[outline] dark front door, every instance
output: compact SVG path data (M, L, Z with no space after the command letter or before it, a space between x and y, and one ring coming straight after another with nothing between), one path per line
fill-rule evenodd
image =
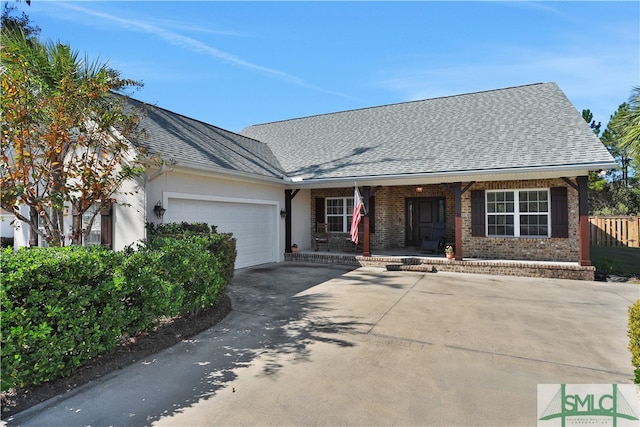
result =
M436 222L444 222L444 198L406 198L406 230L405 234L406 238L405 246L420 246L424 237L430 237L431 233L432 224Z

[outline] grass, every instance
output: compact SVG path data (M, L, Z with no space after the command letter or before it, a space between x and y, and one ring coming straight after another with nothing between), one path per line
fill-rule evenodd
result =
M623 275L629 277L635 277L640 278L640 248L616 246L617 247L592 246L590 250L591 260L598 270L608 274L610 273Z

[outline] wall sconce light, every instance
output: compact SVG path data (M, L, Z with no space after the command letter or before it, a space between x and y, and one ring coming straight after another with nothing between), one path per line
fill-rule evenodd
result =
M417 193L421 193L423 192L423 188L422 186L418 186L417 188L416 186L416 191Z
M281 210L280 213L280 215L282 218L286 218L288 214L289 213L285 210Z
M154 212L158 218L162 218L164 214L166 211L166 209L162 207L162 205L161 201L158 201L155 205L153 209Z

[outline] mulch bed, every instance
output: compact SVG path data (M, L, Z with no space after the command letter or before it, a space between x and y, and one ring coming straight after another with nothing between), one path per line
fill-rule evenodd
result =
M11 390L1 394L1 400L2 410L0 418L4 419L44 401L70 391L89 382L97 379L109 373L123 368L214 326L226 316L231 310L231 301L227 295L223 300L213 308L194 316L173 318L162 322L152 331L132 337L117 347L109 353L94 358L69 377L54 380L44 384Z

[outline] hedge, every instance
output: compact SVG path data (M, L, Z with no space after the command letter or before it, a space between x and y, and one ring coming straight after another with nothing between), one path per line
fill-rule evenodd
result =
M0 293L1 390L5 391L16 386L37 384L68 375L92 358L113 349L123 337L152 327L162 317L193 314L216 304L233 275L235 256L235 240L229 235L203 233L179 237L161 236L121 252L115 252L99 247L32 248L14 251L9 248L2 252L2 285Z
M640 299L636 303L629 307L629 321L628 325L629 347L632 357L632 364L635 368L634 372L635 376L635 383L640 385Z

